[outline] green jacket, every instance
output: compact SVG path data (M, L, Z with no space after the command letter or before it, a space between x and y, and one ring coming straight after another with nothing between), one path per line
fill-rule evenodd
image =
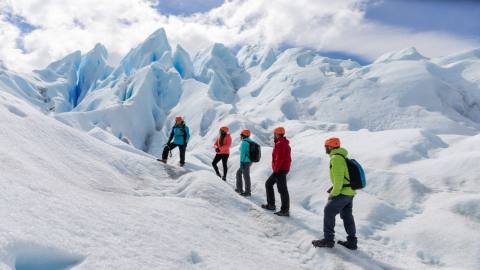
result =
M330 176L333 188L330 194L333 197L340 195L340 194L350 196L355 196L356 192L350 187L343 187L344 184L349 184L348 178L350 178L346 162L344 158L348 156L348 151L343 148L338 148L332 150L330 154Z

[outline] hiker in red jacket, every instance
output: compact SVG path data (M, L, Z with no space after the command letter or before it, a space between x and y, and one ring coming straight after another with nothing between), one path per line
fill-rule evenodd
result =
M289 142L285 136L285 130L283 127L279 127L274 130L275 144L272 154L272 168L273 172L272 174L265 183L267 200L267 204L262 205L262 208L273 211L276 211L275 200L275 196L273 186L276 182L279 194L280 193L282 205L280 211L275 213L275 215L289 217L289 196L286 177L290 169L291 163L291 149L289 145Z
M214 146L216 153L215 157L212 163L212 165L217 175L224 181L226 181L228 166L227 168L227 163L229 156L230 152L230 148L232 140L229 131L229 127L222 127L219 132L221 133L215 142ZM220 160L222 161L223 169L223 177L220 173L217 165Z

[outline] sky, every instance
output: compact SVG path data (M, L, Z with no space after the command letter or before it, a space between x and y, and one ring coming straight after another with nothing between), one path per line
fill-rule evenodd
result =
M278 48L297 47L311 48L326 56L337 58L352 59L364 64L370 63L383 54L413 46L426 57L437 57L480 47L480 1L446 0L295 0L89 0L0 0L0 62L8 68L23 72L44 68L47 64L77 50L86 53L98 43L104 44L109 52L109 62L114 66L132 48L136 46L157 29L164 27L172 45L180 44L193 55L216 41L232 48L237 48L246 44L259 44Z

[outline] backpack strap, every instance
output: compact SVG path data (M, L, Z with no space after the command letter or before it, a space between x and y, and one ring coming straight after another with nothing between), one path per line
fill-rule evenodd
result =
M246 157L250 159L250 153L253 141L244 140L249 144L249 150L246 154Z

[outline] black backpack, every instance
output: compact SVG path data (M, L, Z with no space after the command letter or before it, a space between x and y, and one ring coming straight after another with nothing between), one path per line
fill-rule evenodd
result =
M255 142L251 141L251 143L249 140L249 146L250 144L249 151L249 159L253 162L259 162L261 158L261 149L260 145Z
M344 187L350 187L354 190L363 189L366 185L366 178L364 170L360 164L354 159L350 159L340 154L334 154L344 158L346 162L350 178L350 179L345 178L351 183L343 186Z

